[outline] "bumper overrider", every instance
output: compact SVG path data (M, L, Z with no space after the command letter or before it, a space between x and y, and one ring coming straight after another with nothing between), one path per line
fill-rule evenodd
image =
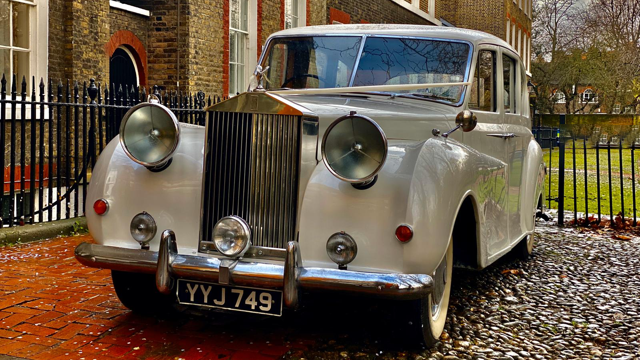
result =
M433 288L433 280L431 276L423 274L403 274L373 273L335 269L303 267L298 243L294 241L288 242L284 264L263 263L212 257L178 254L175 233L169 229L162 233L160 247L158 252L141 249L128 249L95 244L83 243L75 248L75 257L82 264L91 267L131 272L155 274L157 288L161 293L170 294L177 278L203 281L222 284L277 289L282 290L285 307L294 308L298 305L298 295L301 290L317 290L336 291L385 297L404 300L421 298L427 296Z

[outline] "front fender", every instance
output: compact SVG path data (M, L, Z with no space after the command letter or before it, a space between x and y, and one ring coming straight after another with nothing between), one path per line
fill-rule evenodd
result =
M87 210L86 215L89 231L98 244L135 249L141 247L130 235L129 225L133 217L144 210L154 217L158 230L154 238L149 243L151 250L158 250L161 232L166 229L173 229L178 239L178 252L192 254L196 252L198 247L203 159L204 128L181 123L181 136L180 143L173 156L173 160L170 166L161 172L152 172L131 160L124 152L117 137L108 144L100 155L94 167L86 198ZM92 204L101 197L109 202L109 210L105 215L99 216L92 210Z
M304 197L301 214L300 233L301 249L303 261L311 266L336 267L327 257L325 248L328 237L333 233L344 231L354 237L358 245L358 255L349 267L360 271L388 271L410 273L431 273L445 254L458 210L466 196L474 196L476 189L491 171L498 171L505 168L505 163L486 156L451 139L432 138L421 142L390 141L388 157L375 185L368 190L358 190L330 174L323 163L318 164L312 176ZM414 228L414 239L404 245L395 238L395 228L405 222Z

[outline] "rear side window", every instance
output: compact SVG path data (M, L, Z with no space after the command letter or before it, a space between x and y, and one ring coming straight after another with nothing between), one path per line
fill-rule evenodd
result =
M479 53L472 85L469 104L469 108L476 110L494 112L496 111L495 90L496 79L495 52L486 50L479 51Z
M516 61L512 58L508 56L503 54L502 56L503 66L503 101L504 105L505 113L516 113L516 99L519 93L516 88Z

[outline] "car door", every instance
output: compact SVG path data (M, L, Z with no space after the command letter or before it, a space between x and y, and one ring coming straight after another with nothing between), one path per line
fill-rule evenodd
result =
M511 244L520 240L525 234L526 226L521 215L522 199L523 166L528 143L531 139L531 133L528 127L528 100L525 95L526 91L526 76L518 56L509 50L503 48L501 53L503 100L502 105L504 113L505 141L508 167L507 178L507 193L509 240Z
M479 213L481 217L480 235L486 247L485 251L490 261L502 250L507 247L509 243L507 221L507 191L506 184L507 158L506 141L500 136L505 133L502 109L499 105L502 98L498 90L501 77L499 66L499 60L500 52L498 47L486 45L479 48L474 65L472 84L468 98L468 107L477 116L478 124L474 130L463 134L463 142L481 152L500 161L504 166L486 165L479 164L479 170L481 174L478 190Z

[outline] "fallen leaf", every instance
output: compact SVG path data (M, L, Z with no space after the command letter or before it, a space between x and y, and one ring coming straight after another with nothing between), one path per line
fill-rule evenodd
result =
M627 241L632 239L632 237L624 235L617 234L613 236L615 237L614 238L621 240L623 240Z
M522 274L522 270L518 269L506 269L502 271L502 274L507 274L520 275Z

